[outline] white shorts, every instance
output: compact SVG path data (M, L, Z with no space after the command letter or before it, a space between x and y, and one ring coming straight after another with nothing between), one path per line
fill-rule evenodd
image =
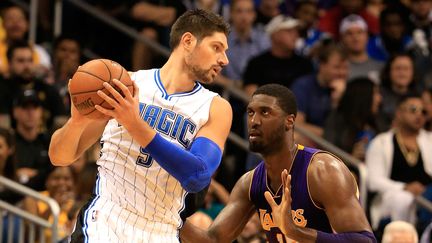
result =
M75 228L71 238L71 242L118 242L133 243L144 242L142 243L153 242L180 243L177 229L173 226L155 222L151 222L143 218L139 217L127 210L120 209L107 201L99 200L96 203L92 201L85 205L79 214Z

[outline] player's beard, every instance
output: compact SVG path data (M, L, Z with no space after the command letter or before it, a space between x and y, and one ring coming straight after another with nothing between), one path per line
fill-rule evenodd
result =
M192 65L190 68L192 73L196 78L199 81L205 84L208 84L213 82L214 78L211 73L213 68L205 69L200 68L198 65Z
M250 142L249 145L249 149L253 152L259 153L263 155L268 155L280 150L281 146L283 146L283 142L285 135L285 124L282 123L270 133L268 139L263 138L259 141Z

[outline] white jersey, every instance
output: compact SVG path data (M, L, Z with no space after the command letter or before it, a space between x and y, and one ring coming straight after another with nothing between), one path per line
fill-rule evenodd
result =
M128 239L146 242L150 239L146 236L150 234L163 235L173 235L177 237L178 230L182 223L180 214L185 208L185 198L187 193L182 187L179 181L162 168L129 134L114 118L108 122L101 139L102 146L101 155L97 162L99 166L99 172L95 190L96 196L85 213L84 219L87 224L94 223L100 219L104 218L103 223L114 225L109 225L116 235L105 239L109 240L131 231L130 237L140 231L143 237ZM197 81L192 91L168 95L160 79L160 69L138 71L131 76L139 88L140 113L142 118L164 138L183 148L189 148L197 133L208 120L211 102L217 94L206 89ZM90 228L86 224L83 229ZM119 237L120 241L127 239Z

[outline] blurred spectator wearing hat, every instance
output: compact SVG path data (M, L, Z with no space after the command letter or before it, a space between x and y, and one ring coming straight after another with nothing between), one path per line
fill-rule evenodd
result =
M44 116L46 128L50 129L53 125L56 119L66 115L64 105L58 91L52 86L35 77L35 65L32 57L33 51L29 44L23 41L17 41L10 45L7 52L7 56L9 61L10 78L2 81L2 95L0 98L0 120L8 120L8 115L12 107L13 98L18 94L24 90L31 89L35 91L44 109Z
M334 39L339 39L339 25L342 19L347 16L351 14L356 14L361 16L366 22L369 28L369 32L372 34L379 34L380 30L378 19L367 11L365 7L365 0L339 0L339 4L333 7L326 12L321 18L319 22L319 29L323 32L330 34Z
M45 185L45 179L49 171L52 167L47 153L50 139L49 133L42 131L43 119L43 111L42 102L39 98L35 90L24 90L17 95L13 102L12 116L15 126L16 156L17 161L16 165L18 178L20 182L36 190L43 190Z
M355 78L362 77L366 77L377 83L379 82L379 74L383 66L383 63L372 58L371 58L367 52L368 34L368 27L366 22L361 16L352 14L344 18L341 23L339 30L342 44L347 52L350 69L348 80Z
M295 53L296 43L299 37L298 29L300 22L293 18L281 15L274 17L266 27L266 31L269 35L271 40L271 49L251 59L248 63L244 76L245 91L250 95L255 91L257 87L269 83L278 83L289 87L294 80L300 76L313 72L313 67L311 61Z

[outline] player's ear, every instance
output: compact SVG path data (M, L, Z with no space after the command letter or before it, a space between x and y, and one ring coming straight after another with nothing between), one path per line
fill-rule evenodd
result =
M192 50L195 45L196 41L196 40L195 36L191 33L189 32L187 32L183 34L181 40L181 44L185 50L190 51Z
M295 120L295 116L294 114L291 114L287 115L287 116L285 120L285 130L288 131L293 129L294 127Z

